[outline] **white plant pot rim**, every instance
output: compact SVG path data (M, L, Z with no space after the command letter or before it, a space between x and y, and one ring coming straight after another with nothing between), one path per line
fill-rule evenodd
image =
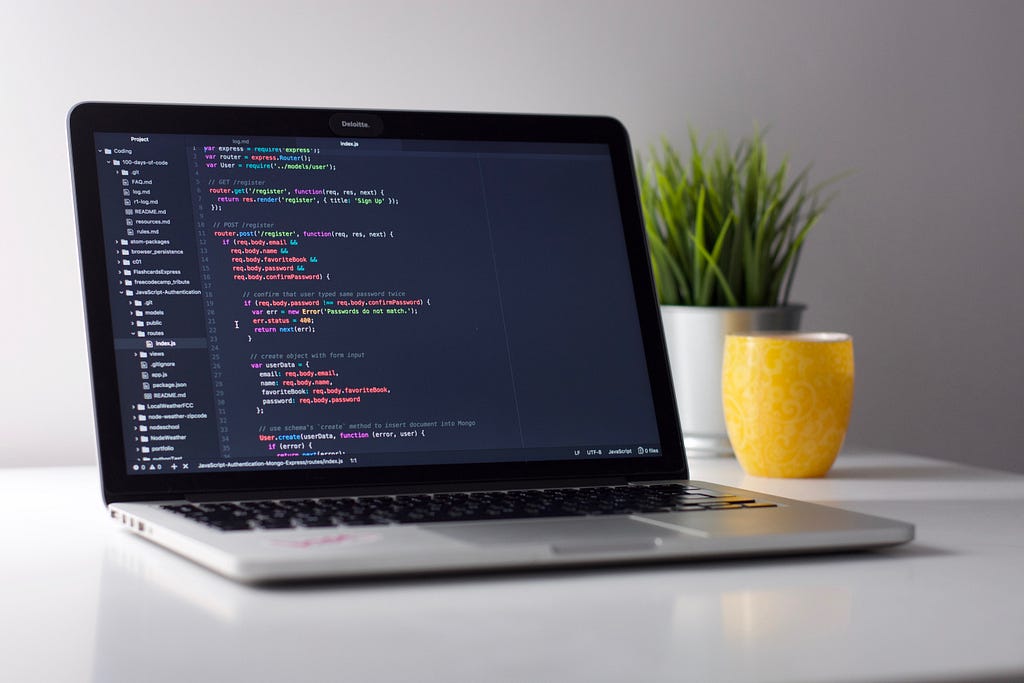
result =
M791 308L807 309L807 305L802 303L788 303L779 305L767 306L702 306L683 304L660 304L661 308L674 309L685 309L715 311L722 311L737 310L746 311L773 310Z

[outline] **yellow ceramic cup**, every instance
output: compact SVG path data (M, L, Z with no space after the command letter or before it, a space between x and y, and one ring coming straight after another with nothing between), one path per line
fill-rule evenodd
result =
M854 391L854 359L852 337L838 333L768 333L727 335L724 349L722 384L723 406L729 438L738 459L747 474L770 477L821 477L830 469L842 445L848 426Z

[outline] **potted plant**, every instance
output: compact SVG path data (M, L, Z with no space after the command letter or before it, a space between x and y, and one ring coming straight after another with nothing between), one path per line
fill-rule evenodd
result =
M686 449L695 453L731 453L721 403L721 366L724 335L735 331L798 330L804 305L790 303L790 290L805 240L832 199L821 195L838 177L814 186L808 184L809 166L789 180L789 159L770 169L763 137L757 128L752 136L741 140L733 151L721 139L712 146L700 147L695 131L690 130L690 156L686 163L666 140L659 151L652 148L649 161L637 156L637 172L654 278L658 290Z

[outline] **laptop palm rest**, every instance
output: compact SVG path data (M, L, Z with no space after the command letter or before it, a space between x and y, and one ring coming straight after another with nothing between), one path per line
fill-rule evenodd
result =
M492 546L506 544L541 544L550 546L553 552L560 554L621 551L632 552L657 549L666 537L679 536L671 530L654 528L650 525L627 518L587 518L560 520L517 520L494 522L450 523L424 528L448 538L476 545Z

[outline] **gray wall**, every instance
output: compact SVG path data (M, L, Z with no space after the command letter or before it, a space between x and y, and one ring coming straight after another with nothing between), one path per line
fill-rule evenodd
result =
M640 149L664 136L682 145L688 124L738 137L756 122L772 126L768 143L773 153L789 152L797 165L813 161L818 178L855 168L805 253L794 297L810 304L805 327L854 333L859 382L850 442L1024 471L1024 367L1017 352L1024 334L1024 113L1024 2L577 2L531 1L339 2L259 0L210 2L5 2L0 35L0 125L5 160L0 165L0 222L6 254L0 274L4 302L0 404L4 434L0 465L86 463L95 458L64 126L67 109L85 99L368 107L608 113L623 119Z

